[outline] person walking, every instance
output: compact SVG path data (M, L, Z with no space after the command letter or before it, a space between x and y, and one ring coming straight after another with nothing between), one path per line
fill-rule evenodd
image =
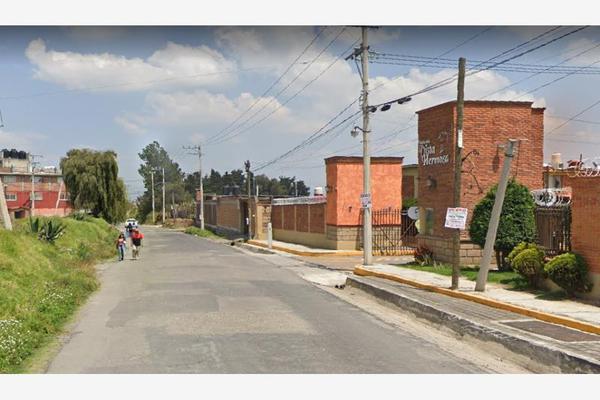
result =
M139 256L140 248L142 244L142 240L144 237L143 233L142 233L138 230L140 229L134 228L131 235L132 247L132 255L134 260L136 260Z
M124 259L127 242L126 244L125 234L121 233L120 232L119 236L116 241L116 245L118 252L119 261L123 261Z

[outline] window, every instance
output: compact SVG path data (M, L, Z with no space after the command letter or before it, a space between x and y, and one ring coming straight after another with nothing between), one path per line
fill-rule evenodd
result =
M66 201L70 200L70 194L66 192L61 192L60 196L60 200L62 201Z
M2 182L6 184L10 183L14 183L18 180L16 180L16 176L12 175L7 175L2 177Z
M38 201L43 200L43 196L42 192L35 192L35 201ZM30 194L30 201L31 199L31 192Z
M17 201L17 194L15 193L6 193L5 196L7 201Z

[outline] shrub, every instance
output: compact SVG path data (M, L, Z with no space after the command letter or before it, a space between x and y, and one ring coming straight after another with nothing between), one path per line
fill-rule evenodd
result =
M586 262L580 255L572 253L566 253L555 257L546 264L544 269L550 279L572 296L577 292L589 292L593 285L588 281L587 274L588 271Z
M199 228L194 226L189 226L191 227L186 228L184 232L184 233L200 237L209 238L215 238L218 236L208 230L203 230Z
M522 242L513 249L507 258L514 270L528 280L530 285L533 287L537 287L540 280L544 275L544 261L545 253L541 248L534 244Z
M494 247L499 269L502 271L511 269L506 257L519 242L532 242L536 234L535 217L534 212L535 204L528 188L518 183L514 180L510 180L507 187ZM497 189L495 185L477 205L473 212L473 217L469 229L470 236L474 243L484 248L485 241Z
M433 253L428 247L421 245L416 248L414 256L416 262L422 266L427 265L432 265L434 262Z
M38 238L47 242L54 243L58 238L64 234L65 229L65 225L57 221L48 220L44 222L38 234Z

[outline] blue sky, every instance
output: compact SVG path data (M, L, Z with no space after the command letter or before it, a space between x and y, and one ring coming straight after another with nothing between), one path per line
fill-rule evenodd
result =
M56 165L69 148L86 147L117 150L121 172L132 196L140 193L141 185L137 171L140 161L136 154L149 142L158 140L187 173L197 168L197 158L186 153L182 147L201 143L224 128L255 101L255 107L241 119L240 123L261 109L232 139L204 147L204 168L221 170L243 168L243 160L250 159L255 165L278 156L308 137L358 96L361 82L354 64L337 57L360 38L360 29L335 26L327 28L265 98L259 98L311 41L321 27L0 27L0 104L5 126L0 129L0 147L18 148L43 155L42 165ZM450 59L486 60L549 29L545 27L383 27L371 33L371 49L378 52L436 57L479 33L476 38L443 56ZM456 97L456 85L450 85L415 97L410 103L373 115L373 154L403 156L408 164L416 160L415 111ZM261 171L271 176L286 175L304 179L311 187L324 185L324 156L360 154L360 140L350 136L350 124L286 159ZM571 117L600 99L598 91L591 89L600 82L599 75L573 75L519 98L546 107L548 116ZM372 92L372 102L380 102L410 93L454 74L455 70L433 64L437 68L371 64L370 71ZM585 66L600 59L600 30L592 26L520 58L514 62L553 65L589 48L588 52L563 64ZM574 121L549 135L545 147L545 159L558 150L567 158L600 156L600 140L597 136L597 124ZM477 99L529 76L526 72L485 71L466 79L466 99ZM556 74L540 74L490 97L499 100L513 99L560 76ZM593 122L600 121L600 105L577 118ZM563 122L559 119L546 117L546 133ZM551 38L573 29L565 26L547 36ZM248 129L271 111L270 117ZM278 98L271 97L288 85ZM297 91L298 95L281 107Z

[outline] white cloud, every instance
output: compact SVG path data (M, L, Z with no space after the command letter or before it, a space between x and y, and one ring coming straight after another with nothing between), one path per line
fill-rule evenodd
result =
M147 131L145 128L141 127L139 123L133 121L133 118L129 118L122 116L118 116L114 119L116 124L124 129L128 133L135 135L144 135Z
M47 49L45 43L41 38L31 41L26 50L26 56L35 67L34 78L59 84L70 89L80 89L106 86L105 90L130 91L146 89L149 81L159 81L153 83L153 88L158 84L163 86L212 86L230 83L236 75L226 72L236 69L235 62L227 59L220 53L204 45L195 47L168 42L164 48L156 51L147 59L126 57L109 53L93 54L85 54L67 51L61 52Z
M0 148L4 148L21 150L29 152L34 151L40 143L42 141L46 139L46 136L37 133L23 132L17 132L7 131L0 128Z

